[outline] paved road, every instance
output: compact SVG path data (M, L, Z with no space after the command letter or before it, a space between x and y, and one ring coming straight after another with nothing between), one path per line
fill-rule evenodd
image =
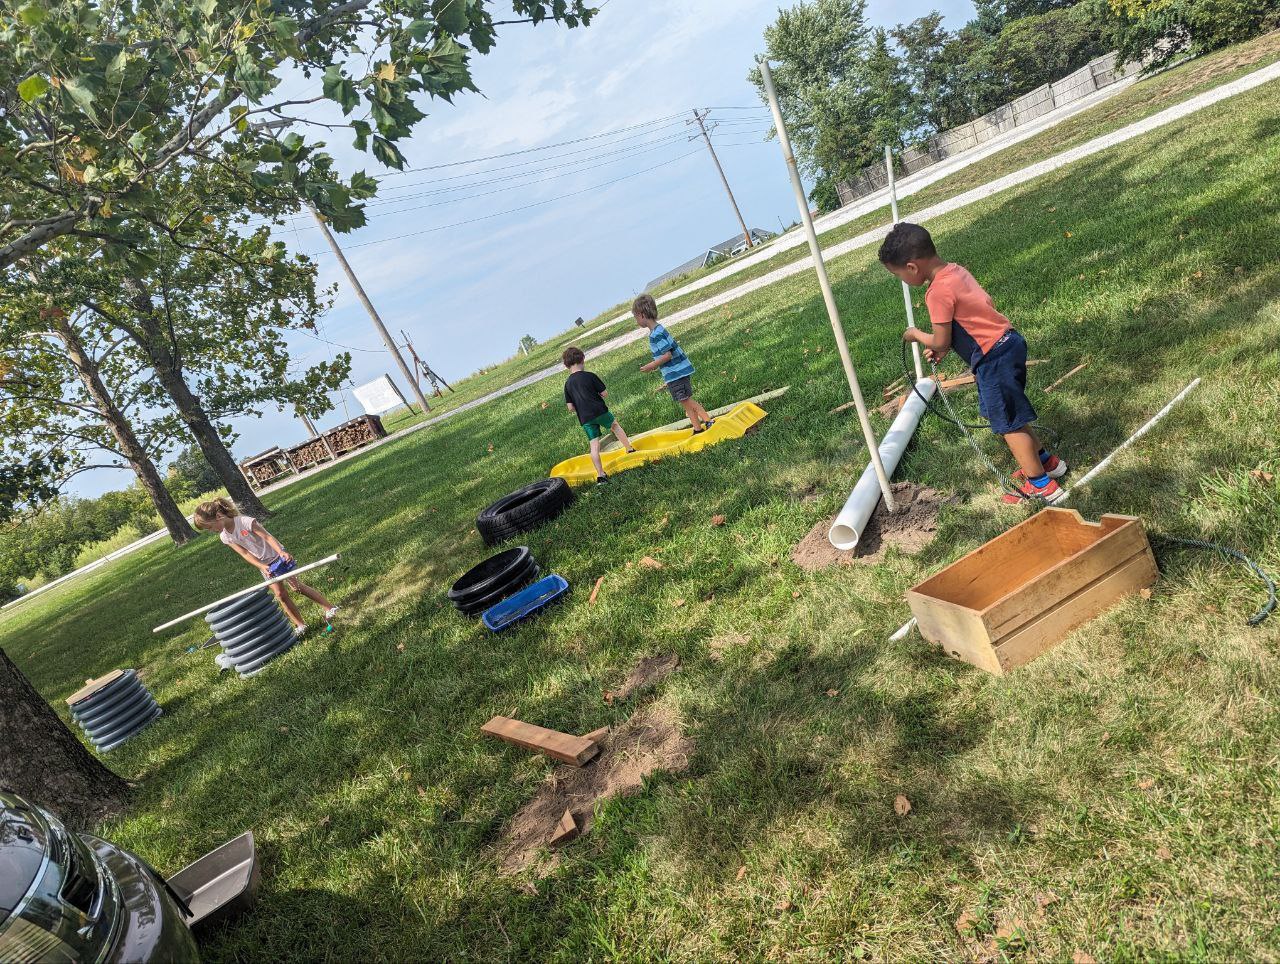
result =
M1127 126L912 214L923 222L941 216L1034 179L1186 117L1212 105L1280 79L1280 61L1250 73ZM378 442L263 490L264 494L275 491L376 448L562 373L561 366L551 366L418 424L402 429ZM781 280L807 271L812 265L812 256L807 256L662 319L666 327L689 320ZM165 537L163 529L44 586L0 608L8 609L57 585L92 570ZM824 259L836 258L879 241L884 229L880 227L823 249ZM588 358L595 358L640 340L647 334L641 329L630 330L586 352ZM886 204L869 200L841 211L872 205L855 215L846 215L846 221ZM723 274L716 274L700 280L704 284ZM767 253L769 257L780 249L775 245ZM765 261L765 251L755 257ZM734 270L745 267L745 258ZM1001 148L1012 142L1002 141Z

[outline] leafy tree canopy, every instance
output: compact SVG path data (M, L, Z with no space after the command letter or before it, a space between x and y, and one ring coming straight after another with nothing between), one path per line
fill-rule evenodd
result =
M166 231L198 229L200 220L181 221L161 183L167 171L216 165L242 182L245 190L286 203L300 197L313 203L340 232L365 223L360 201L372 195L375 182L362 172L345 179L334 177L331 158L295 130L279 141L265 122L288 120L296 108L324 99L340 106L358 146L389 167L402 168L406 162L397 144L425 116L419 102L472 90L471 55L490 51L497 39L492 0L30 0L0 5L0 269L58 238L75 235L130 242L157 228ZM580 0L509 0L516 17L535 23L551 19L572 27L588 23L595 12ZM297 73L314 82L312 89L292 98L279 93L283 78Z

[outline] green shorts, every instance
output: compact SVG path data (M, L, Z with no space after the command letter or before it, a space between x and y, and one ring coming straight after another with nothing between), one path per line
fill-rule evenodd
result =
M616 419L607 409L605 412L593 419L581 424L589 440L595 440L610 431Z

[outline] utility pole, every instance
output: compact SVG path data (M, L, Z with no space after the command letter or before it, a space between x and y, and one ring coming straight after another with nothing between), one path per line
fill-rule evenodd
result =
M361 302L370 316L388 351L394 358L403 376L410 385L424 414L431 410L426 399L373 305L364 290L324 219L312 204L304 202L316 221Z
M706 116L710 113L709 109L700 113L697 109L693 109L693 114L727 193L743 232L749 250L754 247L754 241L739 208L728 181L714 149L704 122Z

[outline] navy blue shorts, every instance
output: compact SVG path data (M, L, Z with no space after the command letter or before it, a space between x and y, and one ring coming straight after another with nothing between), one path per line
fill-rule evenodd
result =
M275 578L291 571L297 567L296 561L287 560L282 556L277 558L274 562L270 564L268 570L269 574L266 578Z
M1011 330L988 352L974 369L979 395L979 403L982 416L990 422L991 430L997 434L1004 435L1026 427L1036 421L1037 415L1026 395L1028 349L1025 340L1017 331Z

